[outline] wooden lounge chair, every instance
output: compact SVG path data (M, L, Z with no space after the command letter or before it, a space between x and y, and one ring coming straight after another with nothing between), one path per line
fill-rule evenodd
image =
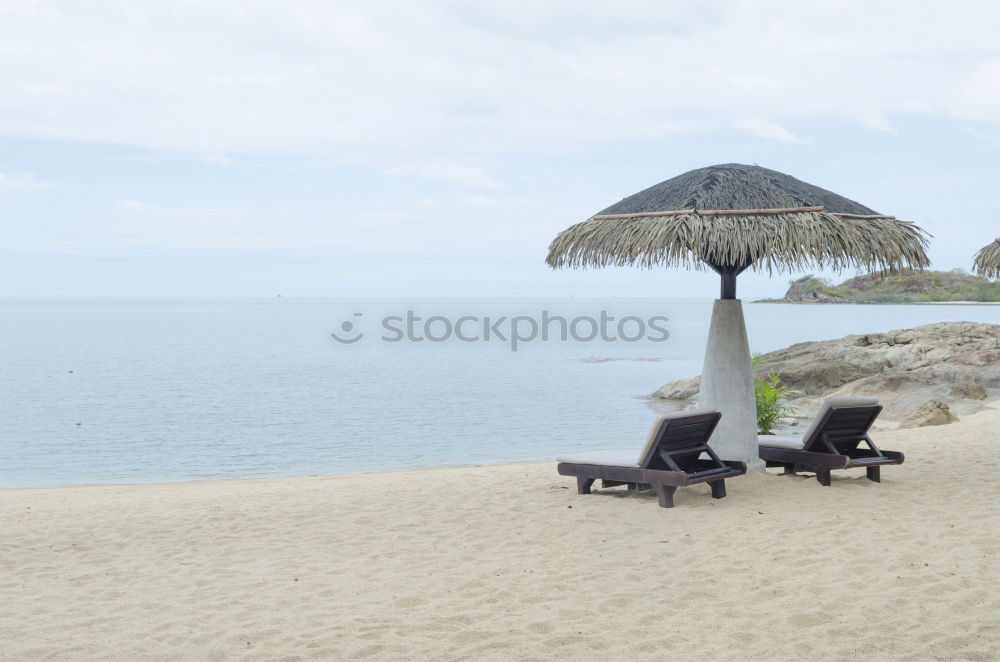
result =
M868 435L868 431L882 409L875 398L863 397L833 396L825 400L811 426L802 437L763 435L758 437L759 455L768 467L784 467L784 472L793 474L797 471L814 471L818 481L825 486L831 485L831 470L866 466L868 479L880 483L880 465L903 464L904 457L901 452L880 450Z
M657 493L660 507L673 508L673 495L677 487L708 482L714 499L726 496L724 479L745 474L746 463L720 460L707 443L721 416L717 411L699 410L663 416L656 421L640 453L611 451L576 454L558 459L558 474L577 477L578 494L590 494L590 489L595 480L601 479L603 488L626 485L629 491L652 489Z

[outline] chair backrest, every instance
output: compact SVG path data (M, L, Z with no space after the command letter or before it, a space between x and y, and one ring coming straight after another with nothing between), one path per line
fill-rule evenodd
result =
M639 457L639 467L646 469L661 469L665 467L665 462L659 454L659 450L674 451L706 445L721 417L720 413L714 410L700 409L679 412L661 417L653 424L644 447Z
M864 438L882 409L878 402L877 398L861 396L834 396L826 398L810 427L803 436L803 450L815 452L831 452L822 439L824 433L839 453L855 449Z

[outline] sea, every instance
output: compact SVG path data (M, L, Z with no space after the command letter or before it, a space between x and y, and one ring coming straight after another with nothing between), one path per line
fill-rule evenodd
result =
M0 487L159 482L340 474L417 468L550 460L562 452L632 446L641 443L653 418L669 404L647 397L665 382L700 373L712 304L709 299L306 299L277 297L218 299L0 299ZM744 302L751 350L765 352L800 342L956 320L1000 323L1000 307L965 305L787 305Z

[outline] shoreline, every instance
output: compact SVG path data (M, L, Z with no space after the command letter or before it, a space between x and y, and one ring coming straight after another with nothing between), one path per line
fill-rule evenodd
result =
M550 465L554 468L557 461L554 456L550 458L489 463L433 465L339 473L295 474L263 476L121 482L93 482L39 485L0 486L0 496L23 491L53 491L79 489L139 489L147 487L173 487L233 484L264 483L278 481L304 481L337 480L356 478L428 473L477 469L513 469L526 466ZM874 425L873 433L894 432L900 420L881 416ZM791 435L803 429L812 421L809 415L788 417L797 420L796 427L780 428ZM657 399L650 395L645 398L659 405L680 401ZM662 411L675 411L674 406L663 407ZM991 400L986 404L1000 404L1000 399ZM1000 408L989 407L983 411L1000 411ZM685 408L679 405L677 409Z
M194 479L184 480L157 480L146 482L95 482L46 485L0 486L0 496L16 492L106 489L138 489L150 487L170 488L193 487L211 485L265 483L271 482L340 480L347 479L412 474L418 476L425 473L481 469L491 469L504 470L528 466L549 465L555 467L557 461L554 457L549 459L539 459L508 462L469 464L451 464L341 473L319 474L297 474L266 476ZM880 419L873 430L879 432L891 430L899 422L891 419ZM810 416L793 417L801 422L798 427L788 429L787 432L794 433L811 421Z
M183 480L158 480L146 482L73 483L69 484L17 486L0 487L0 495L13 491L106 488L138 488L150 486L192 486L209 484L312 480L331 480L356 477L469 469L514 467L547 463L556 464L556 459L545 459L492 463L421 466L381 470L323 474L294 474L267 476L195 479Z

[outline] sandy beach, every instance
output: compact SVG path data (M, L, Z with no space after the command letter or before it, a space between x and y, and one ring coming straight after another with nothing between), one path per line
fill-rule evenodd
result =
M224 660L368 659L464 660L639 659L673 655L719 659L993 660L1000 658L1000 462L996 453L1000 411L988 410L946 427L878 431L879 445L907 453L905 465L885 468L881 485L868 482L861 470L835 473L832 488L823 488L810 476L751 475L729 482L729 498L712 501L705 485L678 490L676 509L659 509L653 495L627 496L618 488L578 497L572 480L556 475L554 462L317 478L0 490L0 657L7 659Z

